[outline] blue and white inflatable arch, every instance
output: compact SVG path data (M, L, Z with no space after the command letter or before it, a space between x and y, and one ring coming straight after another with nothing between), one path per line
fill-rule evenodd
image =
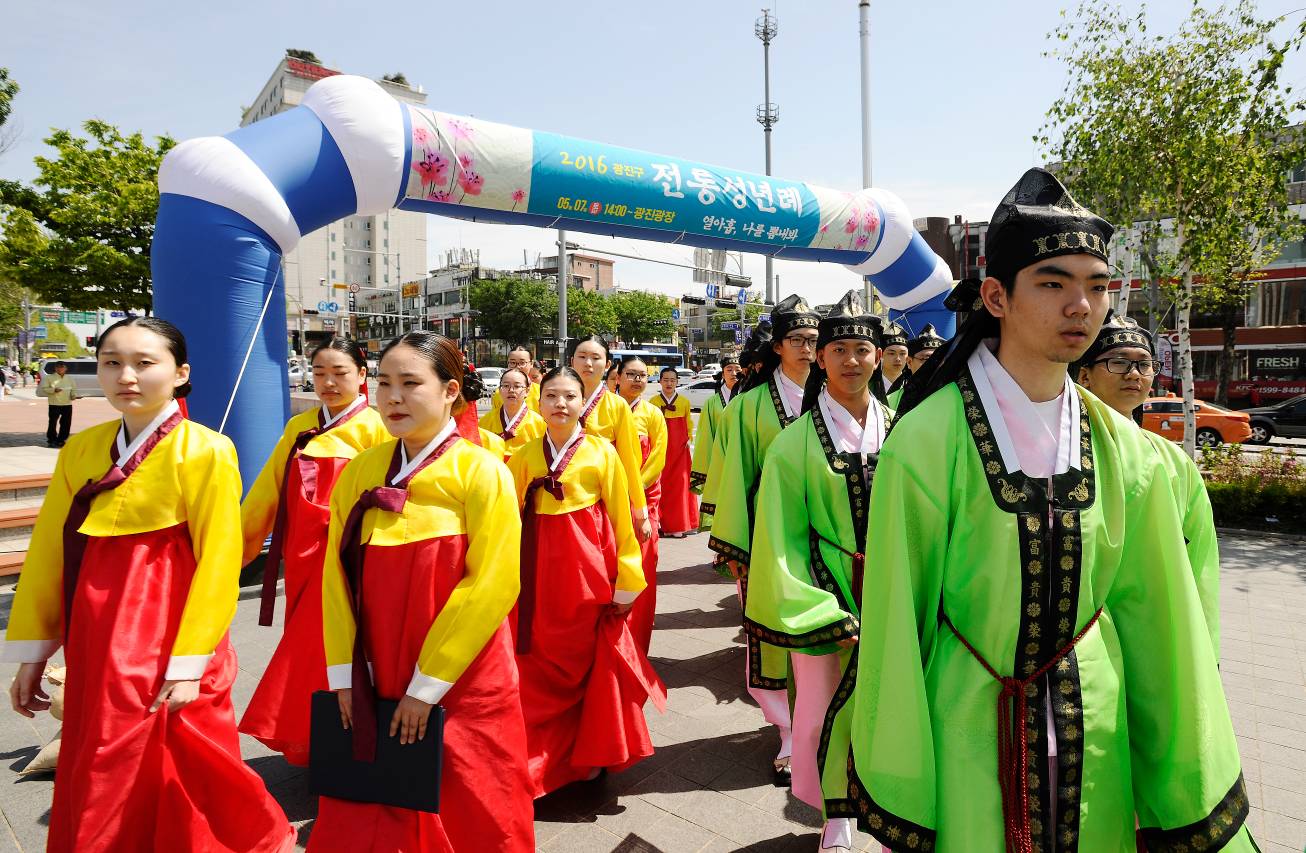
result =
M160 203L152 256L155 312L180 326L188 340L195 387L189 401L191 417L228 434L239 448L243 480L250 484L289 416L285 294L280 259L303 235L349 215L376 215L396 207L479 221L520 224L764 254L791 259L837 262L871 279L885 303L914 329L929 321L947 336L954 318L941 304L951 285L951 272L918 235L902 200L883 190L841 191L400 104L367 78L340 75L312 85L300 106L225 135L187 140L168 153L160 172Z

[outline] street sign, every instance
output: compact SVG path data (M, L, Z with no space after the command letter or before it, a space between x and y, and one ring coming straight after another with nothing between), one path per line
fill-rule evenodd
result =
M31 337L35 339L43 339L47 337L47 327L43 325L31 327Z
M677 308L672 310L672 319L677 321L681 319L681 314L680 309Z
M67 344L63 342L58 342L48 341L40 345L39 350L51 352L62 352L67 350Z
M705 289L707 298L718 299L721 295L721 289L719 284L706 284Z
M740 288L737 293L737 301L741 306L747 302L747 292L745 288Z
M357 294L360 290L360 285L356 283L351 283L348 285L348 289L351 294ZM416 286L414 284L414 289Z
M758 316L758 322L768 321L769 323L771 317L770 313L763 313Z
M333 289L342 290L349 289L350 285L341 282L337 282L332 285Z
M61 312L57 310L42 310L40 313L42 321L57 322L61 321Z
M317 303L317 307L318 311L328 313L338 313L339 309L339 304L335 302L329 302L324 300Z
M334 330L336 327L336 320L333 318L327 318L322 320L322 324L324 329L329 329Z
M736 331L740 329L738 321L724 321L720 323L721 330L732 330Z
M734 336L736 344L742 344L744 339L743 331L736 330Z
M716 307L728 309L734 309L737 307L735 302L730 299L716 299L714 303Z

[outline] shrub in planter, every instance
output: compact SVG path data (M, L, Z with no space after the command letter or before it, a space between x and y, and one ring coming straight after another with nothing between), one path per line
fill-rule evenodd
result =
M1241 446L1232 445L1203 450L1201 463L1217 527L1237 527L1293 533L1306 533L1306 468L1297 457L1265 451L1253 454L1243 452Z

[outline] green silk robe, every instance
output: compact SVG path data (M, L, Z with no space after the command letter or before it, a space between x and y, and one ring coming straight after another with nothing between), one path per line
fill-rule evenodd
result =
M714 505L708 499L709 492L707 487L715 446L719 422L725 408L720 389L710 396L701 408L695 433L690 480L691 491L701 496L700 507L700 529L710 529Z
M827 799L827 814L856 816L861 827L895 850L1002 851L1005 842L997 764L997 683L941 620L945 614L1001 676L1028 677L1068 645L1101 607L1101 616L1050 673L1025 687L1028 711L1017 723L1031 749L1026 768L1034 851L1133 851L1136 814L1149 851L1253 850L1244 822L1249 811L1237 747L1169 482L1170 472L1142 432L1090 395L1081 393L1079 465L1051 479L1055 507L1048 508L1047 483L1006 468L994 430L1001 413L986 408L968 371L906 415L887 439L878 463L867 536L876 548L866 567L854 684L839 687L827 718L833 752L845 730L851 735L845 794ZM1050 779L1046 702L1051 697L1058 775Z
M732 399L718 422L716 447L708 479L714 510L709 548L723 557L751 567L751 546L756 498L766 451L788 423L776 378L772 376L768 382ZM788 680L788 652L746 633L750 687L778 690L786 689ZM747 576L742 583L746 608L750 585Z
M1218 545L1211 504L1201 473L1194 462L1178 445L1162 436L1149 431L1142 432L1156 449L1167 469L1183 531L1189 563L1193 572L1207 625L1215 658L1219 661L1219 575L1220 569Z

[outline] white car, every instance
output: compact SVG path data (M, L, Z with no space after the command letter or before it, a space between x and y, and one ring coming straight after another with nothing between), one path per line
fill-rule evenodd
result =
M684 395L689 400L692 411L699 411L716 390L717 380L713 378L698 378L678 388L678 392Z
M289 387L296 390L302 387L306 379L306 375L303 366L293 363L288 365L287 369L288 381Z
M675 369L681 383L686 383L695 379L696 375L694 371L681 367L674 368Z
M477 369L477 373L481 380L483 386L482 397L488 397L498 390L501 376L505 372L505 368L495 367L485 367Z

